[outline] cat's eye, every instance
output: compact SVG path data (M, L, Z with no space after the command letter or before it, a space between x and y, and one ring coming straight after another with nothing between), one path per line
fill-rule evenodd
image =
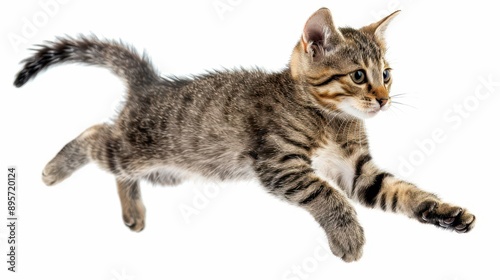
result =
M383 72L383 77L384 83L388 83L390 81L391 77L390 69L385 69Z
M358 84L362 84L366 82L366 76L365 71L361 70L356 70L350 74L351 78L352 79L354 83Z

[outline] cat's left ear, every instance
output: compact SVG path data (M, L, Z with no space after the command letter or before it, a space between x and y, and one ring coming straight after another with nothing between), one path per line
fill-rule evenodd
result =
M397 15L402 11L401 10L396 11L377 22L371 24L360 29L362 30L362 31L373 34L374 36L382 42L384 42L384 35L387 28L389 24L395 17Z
M310 54L314 61L318 61L324 56L326 52L333 50L334 46L344 38L339 31L335 28L330 10L326 8L321 8L312 15L308 20L305 25L301 40L303 49L306 53Z

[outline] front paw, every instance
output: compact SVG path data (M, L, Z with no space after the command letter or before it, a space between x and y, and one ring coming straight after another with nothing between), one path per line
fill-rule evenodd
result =
M347 262L357 261L361 258L365 241L363 229L356 220L355 220L347 224L340 225L335 228L330 230L327 232L329 243L330 248L333 254Z
M460 233L465 233L471 230L475 224L475 216L467 210L463 208L445 203L434 201L425 201L418 206L416 213L418 220L424 223L430 223L442 228L453 230Z

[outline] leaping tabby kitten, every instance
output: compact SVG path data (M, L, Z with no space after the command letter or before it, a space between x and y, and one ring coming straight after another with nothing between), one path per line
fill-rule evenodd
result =
M353 207L347 198L355 200L366 206L404 214L421 222L464 233L474 228L475 217L464 208L443 202L435 195L424 191L378 168L370 155L367 137L362 119L371 117L390 107L391 69L384 57L386 50L383 33L398 11L379 21L359 29L335 27L329 9L321 8L308 19L300 39L293 51L289 65L282 72L270 73L258 70L218 71L192 78L162 78L147 58L141 56L133 49L119 42L99 40L95 37L61 38L40 47L33 56L27 59L14 84L19 88L48 66L65 62L75 62L106 67L124 80L128 87L127 101L113 124L100 124L89 128L69 143L46 165L42 175L43 182L50 186L60 182L91 161L115 175L125 224L135 231L141 231L145 224L145 209L141 200L139 181L144 180L163 185L176 185L195 174L217 180L257 178L268 192L307 210L325 230L332 253L348 262L361 258L365 238Z

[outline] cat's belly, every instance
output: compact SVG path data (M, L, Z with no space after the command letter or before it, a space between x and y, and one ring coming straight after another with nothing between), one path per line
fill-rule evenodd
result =
M154 183L165 185L176 185L191 179L205 179L217 181L238 180L253 180L257 177L252 167L250 159L244 159L232 157L227 157L219 160L215 159L208 161L203 161L193 162L189 165L175 164L169 164L158 166L147 171L142 177Z

